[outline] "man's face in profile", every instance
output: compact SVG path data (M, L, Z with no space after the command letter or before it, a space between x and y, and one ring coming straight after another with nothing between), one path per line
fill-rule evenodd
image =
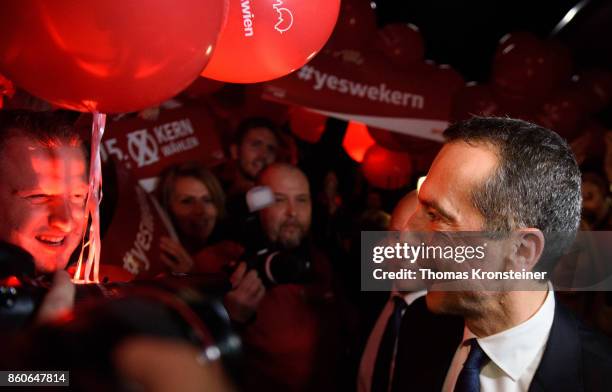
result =
M83 151L78 147L64 146L46 147L24 136L15 136L6 141L0 153L0 239L21 247L33 255L39 273L49 273L65 268L71 254L80 242L84 227L85 203L88 187L86 179L86 163Z
M482 231L485 226L485 220L483 216L472 202L471 192L491 175L497 166L498 160L492 149L486 145L472 145L462 142L452 142L444 146L433 162L425 181L422 185L418 194L418 201L416 209L407 222L407 230L423 233L430 232L461 232ZM463 313L472 306L478 306L480 294L476 292L440 291L432 287L427 296L427 303L430 309L436 312L451 313Z

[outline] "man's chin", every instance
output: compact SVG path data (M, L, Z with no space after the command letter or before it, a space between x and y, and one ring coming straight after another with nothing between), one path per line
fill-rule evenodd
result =
M65 269L68 263L70 258L70 254L65 250L60 251L53 254L43 254L43 252L38 253L39 257L36 257L36 253L34 253L35 261L35 267L37 272L47 274L56 272L56 271Z
M301 244L301 238L297 237L284 237L286 238L281 237L279 241L279 243L283 249L287 249L288 250L296 248Z
M65 269L67 264L67 258L64 260L35 260L35 264L36 272L42 274L50 274L56 272L56 271Z

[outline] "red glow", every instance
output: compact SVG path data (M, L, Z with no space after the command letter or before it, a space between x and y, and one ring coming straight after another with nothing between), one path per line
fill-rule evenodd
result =
M375 140L371 137L365 124L357 122L350 121L348 125L342 146L348 155L357 162L361 163L367 150L372 146L375 145Z
M15 276L10 276L1 281L0 279L0 285L4 286L13 287L21 287L22 285L21 281Z
M301 107L293 107L290 112L290 123L291 131L300 139L310 143L317 143L320 139L325 130L327 117L318 113L306 109Z
M406 153L391 151L377 145L373 145L366 153L362 163L362 168L364 175L369 183L374 186L385 189L399 189L409 184L412 176L412 159L410 155Z

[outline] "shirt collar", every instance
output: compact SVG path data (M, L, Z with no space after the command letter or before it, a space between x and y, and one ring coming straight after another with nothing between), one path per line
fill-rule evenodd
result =
M496 334L482 338L477 338L474 333L465 325L463 344L470 338L476 337L481 348L496 365L514 381L518 380L525 370L532 362L547 342L554 316L555 302L552 286L549 282L547 295L543 304L531 318L516 326Z
M427 290L423 290L408 292L404 294L404 293L400 292L393 288L390 298L392 298L396 296L404 299L405 303L409 306L416 300L421 297L425 296L427 294Z

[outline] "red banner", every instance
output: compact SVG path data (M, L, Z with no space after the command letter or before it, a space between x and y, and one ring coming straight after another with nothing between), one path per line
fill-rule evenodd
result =
M161 110L158 118L153 121L135 117L108 122L106 131L102 143L102 158L105 162L109 157L129 171L134 179L138 180L157 176L167 166L188 161L198 161L210 166L223 160L224 154L214 120L205 107L197 106L193 107L187 106L170 110Z
M308 64L288 76L266 83L263 94L264 98L284 103L304 106L326 115L342 119L358 121L376 127L434 140L442 140L441 132L448 126L455 87L450 85L448 75L445 70L426 63L417 63L400 71L390 66L384 58L373 49L335 49L329 46Z
M168 219L154 199L123 170L117 168L117 182L111 185L117 193L104 196L110 199L105 201L109 206L116 205L109 217L110 224L102 239L101 265L113 265L121 267L139 278L151 278L166 270L165 266L160 257L161 251L159 244L162 236L175 237L174 231Z

